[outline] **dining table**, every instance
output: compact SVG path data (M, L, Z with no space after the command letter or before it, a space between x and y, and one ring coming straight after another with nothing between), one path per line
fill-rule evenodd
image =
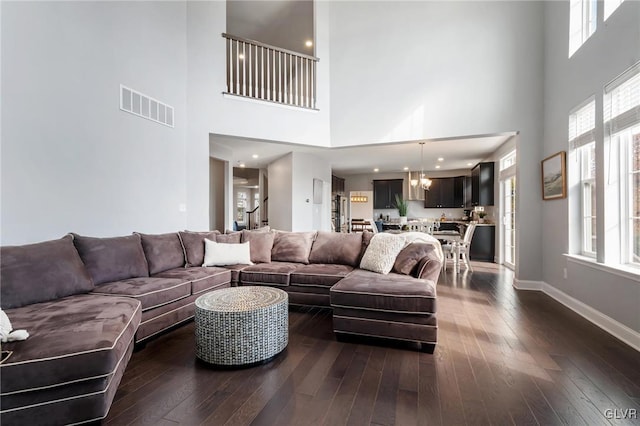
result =
M432 233L433 237L439 240L445 240L452 245L451 253L453 254L454 266L454 271L460 272L460 252L458 249L458 243L462 238L461 234L457 231L453 230L444 230L442 231L435 231ZM448 261L445 257L444 262Z

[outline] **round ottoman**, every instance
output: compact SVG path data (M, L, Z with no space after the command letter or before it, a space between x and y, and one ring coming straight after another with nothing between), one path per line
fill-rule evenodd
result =
M276 288L257 286L223 288L204 294L196 299L195 324L196 346L196 356L203 361L222 366L245 366L269 360L286 348L288 341L288 294Z

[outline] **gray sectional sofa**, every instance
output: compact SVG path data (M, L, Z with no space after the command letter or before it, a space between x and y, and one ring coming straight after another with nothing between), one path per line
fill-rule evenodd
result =
M15 328L26 329L31 336L25 341L4 343L1 350L13 352L0 366L0 423L5 424L64 424L96 421L105 418L135 345L194 317L194 299L206 292L234 285L266 285L278 287L288 292L290 303L333 307L334 330L342 335L362 335L419 342L423 350L432 351L438 337L435 308L436 286L442 260L439 244L411 243L397 256L393 272L385 275L357 268L373 233L340 234L325 232L263 232L246 230L238 233L200 232L182 232L157 235L137 234L111 238L97 238L71 234L57 240L21 246L0 247L0 303ZM250 242L252 265L231 265L202 267L205 254L205 238L222 243Z

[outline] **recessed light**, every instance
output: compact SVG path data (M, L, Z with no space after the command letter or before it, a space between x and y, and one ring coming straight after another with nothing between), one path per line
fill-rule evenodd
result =
M239 166L241 168L245 168L245 164L244 163L240 163Z
M374 168L373 171L375 172L379 172L379 169L378 168Z
M308 39L305 43L305 44L307 47L311 47L313 45L313 41L309 40Z
M259 156L258 154L254 154L253 153L252 158L256 159L260 157Z
M437 160L440 162L444 161L444 158L443 157L439 157Z
M474 164L472 163L467 163L467 166L471 166Z
M408 171L409 169L410 168L406 166L402 169L405 171Z
M440 165L436 165L435 168L438 169L441 167Z
M245 58L244 54L239 54L238 57L241 61L242 60Z

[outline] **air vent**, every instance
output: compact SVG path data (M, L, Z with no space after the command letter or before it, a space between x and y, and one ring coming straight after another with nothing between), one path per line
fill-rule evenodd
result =
M174 128L174 108L168 105L120 84L120 109L133 114L150 120Z

